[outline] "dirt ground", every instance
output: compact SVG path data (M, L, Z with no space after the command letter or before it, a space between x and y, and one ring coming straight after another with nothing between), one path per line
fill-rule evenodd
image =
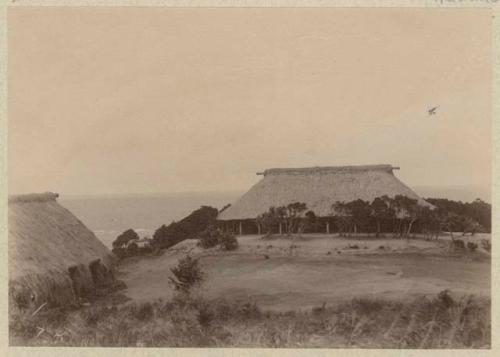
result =
M426 294L435 294L447 288L456 294L467 294L490 295L490 255L481 249L480 240L484 238L489 239L489 235L457 238L477 242L480 247L476 252L457 253L450 250L450 238L443 237L436 241L427 241L423 239L402 240L390 238L343 238L332 235L306 235L301 238L277 237L263 240L261 236L238 236L239 248L233 252L223 252L216 249L203 250L196 246L196 240L187 240L166 251L160 256L135 258L123 261L119 269L119 278L125 281L128 287L123 293L133 301L148 301L171 298L174 289L168 282L171 268L176 265L178 260L187 254L199 257L206 278L198 290L203 296L216 298L239 299L254 301L263 308L277 310L308 308L326 303L331 304L347 298L366 296L404 298Z

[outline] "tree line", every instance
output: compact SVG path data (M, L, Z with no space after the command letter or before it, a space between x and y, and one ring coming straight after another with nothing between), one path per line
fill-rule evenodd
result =
M377 237L384 233L391 233L396 237L407 237L414 233L422 233L435 238L444 231L451 232L460 232L474 234L478 232L491 232L491 205L478 199L471 203L465 203L443 199L426 199L432 206L422 205L416 200L403 195L392 197L386 195L374 198L371 202L358 199L347 202L337 201L330 206L330 214L325 217L317 217L313 210L308 209L307 204L300 202L294 202L284 206L270 207L268 211L258 216L256 222L263 228L265 233L270 234L277 231L280 226L283 234L298 234L306 232L324 231L325 224L331 225L332 230L343 236L348 236L360 233L372 233Z

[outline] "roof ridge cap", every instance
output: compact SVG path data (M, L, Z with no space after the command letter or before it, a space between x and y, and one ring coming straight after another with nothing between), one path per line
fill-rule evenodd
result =
M295 174L304 174L327 173L332 173L351 172L374 171L384 171L390 173L394 170L400 168L387 164L381 164L377 165L373 165L331 166L317 166L313 167L293 168L274 168L268 169L263 172L256 174L264 175Z

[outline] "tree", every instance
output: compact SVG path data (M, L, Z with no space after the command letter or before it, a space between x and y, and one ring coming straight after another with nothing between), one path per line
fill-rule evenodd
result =
M306 226L308 217L304 217L304 213L307 209L307 205L304 203L298 202L294 202L284 206L275 207L273 206L267 211L257 217L257 223L261 225L267 233L267 235L270 235L273 227L280 224L284 225L285 232L289 235L302 232Z
M396 195L394 198L394 206L397 218L399 222L398 229L400 237L407 237L411 231L414 222L418 219L420 211L420 205L418 204L418 200L409 198L409 197L402 195Z
M272 206L273 207L270 207L268 211L263 213L256 218L257 224L259 224L262 228L265 233L266 231L266 235L270 235L272 231L273 227L274 227L280 223L281 217L281 216L276 207Z
M298 232L298 226L301 220L303 214L307 209L307 204L299 202L294 202L286 206L284 212L284 216L285 230L289 235Z
M122 248L126 246L131 240L139 240L139 237L137 233L132 229L128 229L118 236L112 244L113 248L116 249Z
M467 203L439 198L426 198L426 201L441 209L454 214L465 217L468 217L478 223L478 228L490 233L491 231L491 216L492 209L491 205L478 198L472 202ZM460 230L459 227L454 227L455 231Z
M361 200L362 199L358 199L347 203L346 206L347 210L349 211L352 218L352 222L354 233L355 235L359 229L363 230L366 226L370 218L371 212L370 206L369 202Z
M339 235L342 236L348 234L350 227L352 223L352 214L350 210L345 202L336 201L331 208L332 214L335 218L336 223L339 228Z
M301 221L299 225L298 232L300 234L307 230L310 231L311 229L314 233L318 227L319 227L321 223L319 222L318 218L314 212L314 211L310 210L305 213L305 218Z
M167 248L189 238L195 238L210 225L215 225L218 212L219 211L215 208L207 206L202 206L180 221L174 222L167 226L163 225L157 229L153 235L153 245L160 248Z
M376 223L376 237L379 237L381 232L381 221L393 219L395 216L395 211L391 204L392 199L385 195L384 196L375 198L370 205L371 212L371 216L375 219Z
M438 218L436 209L431 208L427 206L421 208L420 214L420 218L421 232L431 237L430 238L434 237L437 239L441 231L440 222Z

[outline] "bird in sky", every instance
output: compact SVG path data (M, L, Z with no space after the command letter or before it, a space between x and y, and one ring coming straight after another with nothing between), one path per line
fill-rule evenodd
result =
M434 115L435 115L438 108L438 106L437 106L435 107L434 107L428 110L428 114L429 116Z

